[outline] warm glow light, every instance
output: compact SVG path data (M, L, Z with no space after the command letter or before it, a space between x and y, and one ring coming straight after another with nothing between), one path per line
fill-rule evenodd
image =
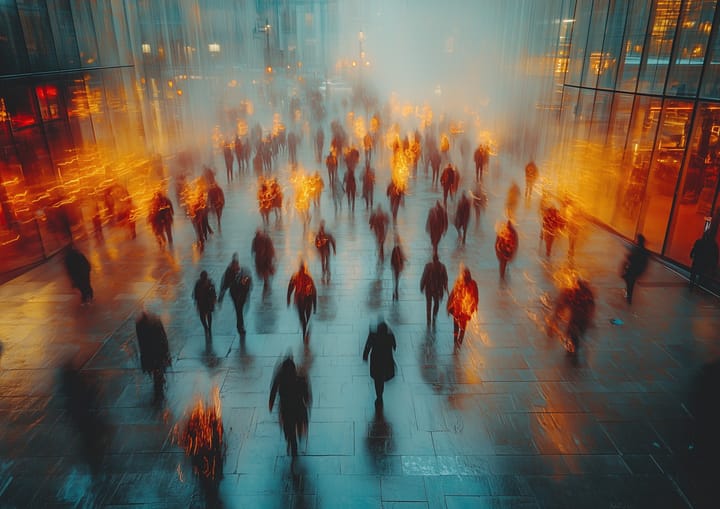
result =
M145 54L150 54L151 52L151 48L150 44L144 43L141 45L142 53Z
M208 45L208 49L210 53L219 53L221 48L219 43L211 43L209 44Z

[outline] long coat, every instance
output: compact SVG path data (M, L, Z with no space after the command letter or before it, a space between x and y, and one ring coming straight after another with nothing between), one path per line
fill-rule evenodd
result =
M370 354L370 375L375 380L387 381L392 379L395 375L395 363L393 357L393 352L396 348L396 341L394 335L385 324L380 324L377 331L371 331L368 336L363 353L363 360L367 360Z

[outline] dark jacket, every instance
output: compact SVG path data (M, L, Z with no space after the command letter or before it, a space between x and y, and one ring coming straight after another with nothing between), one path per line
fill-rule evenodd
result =
M428 295L432 297L441 298L446 290L447 291L448 280L447 271L445 265L438 261L437 262L433 261L426 264L420 283L420 290Z
M200 279L196 282L193 293L193 298L195 299L197 307L200 312L204 312L213 311L216 301L216 290L213 282L209 278L205 280Z
M365 362L370 354L370 374L373 379L385 381L391 380L395 375L395 363L393 357L393 352L396 348L396 341L394 335L384 322L379 324L376 331L371 331L367 338L363 354L363 359Z
M144 312L136 323L136 331L140 353L141 369L146 373L151 373L156 370L166 371L164 370L171 365L171 360L166 332L159 317L153 314Z

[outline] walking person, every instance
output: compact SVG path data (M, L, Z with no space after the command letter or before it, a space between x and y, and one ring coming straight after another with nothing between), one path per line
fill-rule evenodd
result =
M703 283L703 278L712 276L718 264L718 246L713 237L711 230L708 230L695 242L691 251L690 256L692 262L689 280L689 286L691 290L695 285Z
M383 320L377 326L375 331L370 331L367 338L363 353L363 361L367 361L370 356L370 375L374 381L376 396L375 405L379 407L383 406L383 401L384 383L395 377L395 363L393 357L393 351L397 348L395 336Z
M310 385L307 377L299 373L292 357L288 355L277 369L273 377L269 400L269 412L273 410L275 399L279 394L279 419L287 444L287 451L294 459L297 455L298 439L307 435L309 416L309 410L312 400Z
M161 320L156 314L143 310L136 322L136 332L139 347L141 367L142 371L152 376L154 387L154 396L153 403L158 404L164 399L165 375L166 369L172 365L169 349L167 335Z
M561 290L557 298L552 315L548 321L548 332L559 331L558 322L562 316L566 318L567 324L563 340L564 346L568 353L576 354L580 344L580 340L592 322L595 311L595 301L593 292L586 280L577 277L573 285Z
M244 309L247 299L252 287L252 280L250 272L247 268L240 266L238 259L238 253L234 253L232 259L225 272L222 279L218 303L221 304L227 290L229 289L236 313L236 326L239 334L244 334L246 331L244 325Z
M438 200L433 208L429 211L426 223L426 231L429 234L434 254L437 254L438 246L440 241L448 228L448 218L446 210Z
M646 271L649 258L649 254L645 246L645 237L641 234L637 234L636 243L626 255L623 265L621 275L626 284L625 296L628 304L632 304L632 300L635 283L640 276Z
M74 245L71 245L66 255L64 260L67 273L71 281L72 287L78 289L81 294L81 304L85 305L91 302L94 296L94 292L90 280L91 266L88 260L82 252L77 249Z
M307 270L305 263L301 259L298 271L291 276L288 287L287 294L287 306L289 306L291 297L294 295L294 302L300 319L304 341L307 342L308 338L308 323L312 312L317 313L317 294L315 285L311 275Z
M336 253L336 243L333 235L325 231L325 221L322 220L318 231L315 237L315 245L321 257L322 277L323 280L329 282L330 278L330 248L335 256Z
M505 279L506 269L508 263L513 260L517 252L518 246L518 235L516 230L513 225L511 220L508 220L498 233L496 238L495 247L496 256L499 262L499 272L501 281Z
M365 202L366 209L372 209L373 207L375 179L375 170L370 165L369 161L366 160L365 169L362 175L362 197Z
M458 201L454 221L454 225L456 228L458 235L458 239L462 241L462 245L465 245L466 240L467 228L469 223L470 213L470 201L466 194L462 193Z
M258 277L263 280L263 295L266 295L270 289L269 279L275 272L275 251L273 242L270 236L258 228L251 244L251 252L254 256L255 267Z
M432 317L432 324L436 324L436 319L439 309L440 302L446 292L448 294L448 277L445 265L440 261L436 252L431 262L427 263L424 268L420 283L420 290L426 295L426 316L428 328L431 324L431 315Z
M210 339L212 335L212 315L216 302L216 289L214 283L208 276L207 271L203 270L194 287L193 295L200 318L202 324L206 335L206 339Z
M384 244L387 233L387 229L389 224L389 217L383 210L380 204L378 204L375 210L371 215L369 219L369 224L370 228L375 234L376 240L378 247L378 259L381 265L384 261Z
M399 300L399 277L404 268L405 263L407 259L403 251L399 235L395 233L395 243L391 253L391 266L393 273L394 285L393 300Z
M453 335L455 348L459 348L462 344L464 337L467 323L478 310L478 303L479 299L477 283L473 280L469 269L465 268L461 268L460 274L454 285L447 302L447 313L453 317Z
M534 186L539 174L537 166L534 161L530 161L525 167L525 200L528 205L531 200Z

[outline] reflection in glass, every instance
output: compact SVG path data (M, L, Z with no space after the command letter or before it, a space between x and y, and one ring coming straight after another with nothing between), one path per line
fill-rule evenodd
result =
M651 7L649 2L628 2L628 8L627 17L625 25L625 38L623 46L623 52L619 72L618 89L623 91L634 92L636 88L642 54L645 42L646 30Z
M641 66L640 77L637 91L648 93L662 93L664 87L679 15L681 3L679 0L671 1L655 2L653 15L651 20L649 41L645 56Z

